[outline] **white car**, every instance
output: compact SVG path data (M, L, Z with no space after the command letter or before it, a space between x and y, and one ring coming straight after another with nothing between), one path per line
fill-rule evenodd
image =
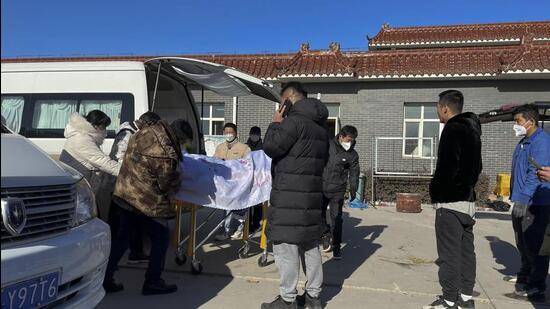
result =
M26 138L10 131L2 123L1 146L1 209L2 213L1 236L1 308L92 308L100 302L105 294L102 284L110 251L110 234L109 227L96 217L97 213L94 196L88 184L77 171L61 163L55 161Z

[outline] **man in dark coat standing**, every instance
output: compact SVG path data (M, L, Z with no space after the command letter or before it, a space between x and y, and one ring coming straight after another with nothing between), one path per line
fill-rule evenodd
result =
M351 199L355 198L357 192L360 170L358 153L354 149L355 143L358 133L357 129L352 126L344 126L339 133L333 140L329 142L329 157L328 162L324 170L323 179L324 202L323 215L323 219L325 220L327 208L329 208L330 214L330 226L327 225L323 236L323 248L325 252L333 251L333 258L337 260L341 259L342 223L343 223L342 214L345 193L349 182Z
M321 255L319 245L323 228L322 219L323 190L322 185L322 177L328 154L328 133L326 126L328 111L325 105L316 99L307 98L307 94L300 83L293 82L284 85L281 94L281 102L286 104L274 114L273 121L266 133L264 144L264 152L272 158L272 188L267 223L267 238L274 242L273 249L275 262L280 274L280 295L271 303L262 304L262 309L283 308L297 308L297 289L301 260L303 259L307 282L304 295L306 308L321 308L320 294L323 278ZM282 118L287 108L286 117Z
M472 297L476 273L476 258L474 248L474 237L473 232L476 195L474 189L482 169L481 148L481 126L477 115L469 112L462 113L464 98L461 92L456 90L448 90L440 93L437 110L440 121L445 124L439 144L437 164L434 176L430 184L430 192L431 198L437 209L435 223L438 258L437 263L439 267L439 281L442 288L443 295L430 305L423 307L427 309L460 308L476 308Z
M253 126L250 130L248 139L246 143L252 151L258 151L263 150L263 143L261 135L261 129L257 126ZM261 227L262 213L262 204L258 204L251 209L249 213L251 213L251 217L249 221L250 222L249 226L249 230L253 232L257 231Z

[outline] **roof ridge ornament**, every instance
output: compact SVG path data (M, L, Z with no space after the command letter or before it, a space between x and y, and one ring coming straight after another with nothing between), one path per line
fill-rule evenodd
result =
M300 51L298 52L303 53L308 53L310 51L310 47L309 42L303 42L300 46Z
M341 47L340 43L336 42L332 42L329 44L329 48L331 52L336 53L340 52L341 51Z

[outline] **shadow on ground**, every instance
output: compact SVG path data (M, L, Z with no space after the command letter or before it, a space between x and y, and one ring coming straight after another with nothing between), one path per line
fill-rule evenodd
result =
M332 288L323 290L322 297L324 301L329 302L342 291L343 286L346 280L350 278L355 271L362 265L382 246L374 241L382 234L387 225L360 226L361 219L349 216L348 212L344 212L343 217L343 225L347 227L344 231L353 231L353 233L343 234L343 241L345 244L342 249L343 259L339 260L330 259L324 263L324 283Z

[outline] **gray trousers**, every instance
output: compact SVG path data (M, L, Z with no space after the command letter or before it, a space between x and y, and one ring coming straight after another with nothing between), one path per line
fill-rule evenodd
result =
M273 244L273 251L276 265L279 271L280 277L280 296L287 302L294 302L298 293L297 288L300 271L300 263L302 264L307 280L305 287L306 292L312 297L319 297L321 290L323 279L322 260L318 242L306 245L298 245L285 243Z

